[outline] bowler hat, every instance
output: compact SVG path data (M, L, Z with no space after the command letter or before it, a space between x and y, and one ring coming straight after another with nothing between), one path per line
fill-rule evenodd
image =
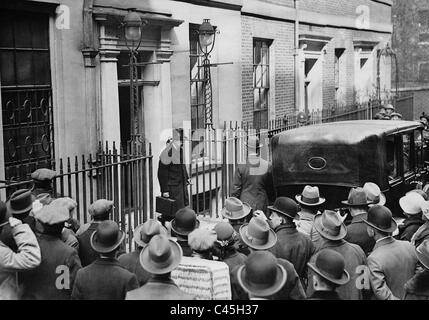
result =
M343 256L339 253L331 249L322 249L316 256L315 263L308 263L308 266L321 277L337 285L343 285L350 281L350 276L345 269L345 261Z
M386 109L388 109L395 110L392 104L387 104L387 105L383 107Z
M372 202L367 200L367 195L364 189L360 187L356 187L358 188L352 188L349 193L348 198L347 200L344 200L340 202L348 206L366 206L372 203Z
M97 228L92 234L90 238L90 242L91 246L96 252L101 253L109 253L115 250L121 244L125 237L125 233L119 229L119 227L117 223L111 220L105 220L100 223Z
M20 189L13 193L8 201L6 202L7 210L10 214L14 215L18 215L27 213L32 210L32 204L35 199L35 197L31 192L31 190L27 189Z
M184 207L176 212L175 218L171 222L171 227L173 232L181 236L186 236L194 230L199 227L199 221L194 210L188 207Z
M390 115L391 121L392 119L392 118L396 116L397 117L400 119L404 118L403 117L400 113L394 112Z
M320 198L319 189L317 186L313 187L308 185L304 187L302 194L298 195L295 197L298 202L304 205L309 206L316 206L320 205L324 203L326 199L321 197Z
M230 197L225 200L225 205L223 209L221 211L221 215L226 218L230 220L238 220L242 219L248 215L249 215L251 209L250 205L247 204L242 202L242 201L235 197Z
M277 260L271 252L265 251L257 251L250 254L247 258L244 265L240 266L237 272L238 281L241 287L247 292L258 297L267 297L273 295L282 289L287 279L287 274L283 266L277 263Z
M106 199L98 199L89 206L88 211L91 216L94 217L100 216L110 212L113 208L114 202Z
M170 272L174 270L180 263L183 253L181 246L175 241L170 239L169 239L164 235L155 235L149 242L149 244L141 251L140 256L140 262L143 268L150 273L155 274L165 274Z
M0 201L0 227L2 227L8 223L8 219L7 210L6 204L2 201Z
M133 235L133 239L136 244L141 247L145 247L149 242L152 237L158 234L160 234L167 235L167 231L158 220L150 219L148 220L142 224L138 225L134 230Z
M372 203L368 205L370 206L375 205L375 204L384 205L386 202L386 198L384 194L381 191L378 185L372 182L368 182L364 184L363 188L366 194L367 198L367 200Z
M429 239L425 239L416 249L416 251L417 257L421 264L427 269L429 269Z
M399 199L399 202L400 206L404 213L411 215L413 215L418 214L422 212L421 206L425 201L424 199L419 193L415 192L412 192L408 193Z
M275 245L277 241L277 236L275 232L270 228L268 224L263 218L259 217L253 217L250 222L241 226L239 230L242 240L246 245L254 249L259 250L265 250L269 249Z
M56 175L56 172L52 170L45 168L42 168L38 169L31 174L31 178L34 180L39 181L49 181L53 179Z
M344 221L347 215L341 216L339 212L328 210L326 210L322 213L317 214L314 218L314 226L320 235L325 238L331 240L339 240L344 238L347 234L347 231Z
M274 206L268 206L268 209L276 212L286 216L293 219L298 215L298 207L295 201L287 197L278 197L275 201L273 205Z
M387 233L392 233L397 229L397 224L393 218L392 219L392 214L390 210L386 207L381 205L374 205L368 211L367 219L363 219L364 222L370 226L380 231Z

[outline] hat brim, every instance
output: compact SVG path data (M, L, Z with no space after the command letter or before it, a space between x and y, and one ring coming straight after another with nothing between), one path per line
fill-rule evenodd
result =
M180 263L181 259L182 259L183 253L181 246L175 241L169 238L170 246L172 250L171 254L168 260L161 265L156 263L150 258L149 253L149 246L147 246L141 251L139 259L142 267L148 272L152 274L165 274L170 272L177 268Z
M137 237L137 235L140 235L144 224L142 223L135 228L133 232L133 240L138 246L142 247L146 247L148 243L145 243L145 242L141 240L141 237ZM166 237L168 233L167 230L163 227L162 226L160 227L161 233L162 235L166 235Z
M251 248L258 250L266 250L271 248L276 244L277 240L277 236L275 232L271 229L269 229L269 233L268 237L267 242L266 244L260 245L254 243L246 236L246 232L248 227L248 223L244 224L240 227L239 231L241 238L241 239L245 244Z
M8 224L10 222L7 220L5 221L0 223L0 228Z
M296 219L294 218L298 217L298 212L296 215L292 215L278 209L273 206L268 206L267 208L270 210L286 216L292 219Z
M221 215L225 218L229 220L239 220L244 218L248 216L250 213L252 209L247 203L243 203L243 209L239 211L233 212L236 213L240 213L236 216L231 216L227 213L230 212L225 209L227 208L223 208L221 211Z
M343 204L351 207L362 206L369 206L370 204L374 204L374 202L370 201L367 200L366 203L362 203L352 204L347 201L349 200L344 200L340 202Z
M414 250L416 250L416 254L418 259L423 266L427 269L429 269L429 257L426 255L418 251L418 247Z
M187 236L193 231L199 227L200 223L200 222L197 218L195 224L195 225L193 230L188 230L184 231L184 230L177 229L176 223L176 219L173 219L171 222L171 228L173 232L179 235L183 236Z
M287 273L281 264L277 264L277 269L276 278L272 286L263 289L259 288L255 288L252 284L246 281L246 270L245 265L240 266L237 271L237 275L238 281L240 285L246 292L259 297L267 297L275 294L282 289L287 279Z
M382 193L381 192L379 198L380 196L380 198L378 202L377 203L373 202L372 203L368 205L370 207L376 205L385 205L386 203L386 196Z
M31 204L27 207L23 209L19 210L14 210L11 206L10 200L9 199L6 203L7 210L10 214L14 215L18 215L26 213L32 210L32 205L35 200L36 200L36 196L32 194L31 195Z
M393 233L397 228L397 224L396 222L392 217L391 221L391 225L390 227L386 229L382 229L382 228L376 226L370 222L366 219L363 219L364 222L368 225L380 231L387 233Z
M335 284L339 285L343 285L349 282L350 280L350 276L349 274L345 269L340 279L332 278L331 276L327 275L324 273L319 269L318 269L314 263L308 263L307 265L316 273L323 278Z
M335 236L329 234L324 231L321 223L322 215L324 214L319 214L314 217L314 226L315 228L321 236L327 239L332 240L340 240L344 238L347 234L347 229L343 222L341 225L339 234Z
M110 246L104 246L97 241L97 231L93 232L90 238L90 242L91 246L96 252L101 253L108 253L113 251L120 246L123 241L125 237L125 233L121 230L119 230L118 236L114 244Z
M309 203L302 201L301 196L302 198L302 194L300 194L295 196L296 201L300 203L301 204L308 206L318 206L324 203L325 203L326 199L322 197L319 197L319 201L316 203Z

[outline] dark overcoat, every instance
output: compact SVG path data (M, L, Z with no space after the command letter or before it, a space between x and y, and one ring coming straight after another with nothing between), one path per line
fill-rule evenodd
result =
M88 226L85 225L81 227L86 230L82 232L78 232L77 237L79 244L79 256L83 267L87 266L96 260L100 255L91 247L90 240L92 233L96 230L99 223L95 222L91 222Z
M118 259L121 266L122 266L127 270L136 275L139 285L139 286L143 286L148 281L151 276L151 274L144 269L141 265L140 260L140 254L141 250L139 249L132 252L125 254L121 255Z
M363 220L367 218L367 214L361 214L353 217L350 223L347 227L347 234L345 238L346 241L360 246L366 255L370 254L375 244L375 240L368 235L367 229L367 225Z
M173 280L169 279L157 279L151 278L145 285L137 289L128 292L126 296L126 300L194 300L194 297L184 292L175 284Z
M78 270L81 269L81 263L76 250L66 244L61 240L60 235L57 236L36 232L36 236L38 240L41 251L42 262L36 269L23 273L19 275L20 281L23 285L23 295L22 299L27 300L69 300Z
M127 292L135 289L139 287L136 276L120 265L117 259L109 258L99 258L88 266L78 271L74 287L73 286L72 299L75 300L124 300Z
M418 273L405 284L405 293L404 300L429 300L429 271L427 269L419 273Z
M396 235L396 239L400 240L411 241L412 237L416 232L424 223L424 221L422 220L421 215L412 215L406 218L401 225L398 226L399 232L397 236Z

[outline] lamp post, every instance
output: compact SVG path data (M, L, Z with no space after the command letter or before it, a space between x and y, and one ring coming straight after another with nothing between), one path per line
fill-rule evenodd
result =
M211 67L210 60L210 54L213 50L215 43L216 33L214 27L210 24L209 19L204 19L198 31L198 45L204 57L203 62L204 79L205 87L205 124L206 128L213 128L213 118L212 95L212 89L210 67Z
M134 139L141 138L141 141L145 141L144 132L144 128L142 129L140 124L144 124L144 114L143 110L140 110L139 95L139 84L138 69L137 65L138 61L138 50L141 44L142 38L142 27L145 22L143 22L139 14L133 9L129 9L127 14L124 18L123 23L124 29L125 43L129 51L129 62L130 84L130 108L131 126L130 130L131 138Z

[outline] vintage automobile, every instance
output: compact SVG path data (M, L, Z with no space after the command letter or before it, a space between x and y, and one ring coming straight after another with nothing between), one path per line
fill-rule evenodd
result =
M346 200L351 187L362 186L366 182L373 182L379 185L387 199L386 205L390 208L395 216L400 217L402 213L398 201L407 191L420 187L426 182L428 169L423 158L422 123L415 121L358 120L354 121L346 121L307 126L283 132L274 136L271 140L274 184L278 195L293 197L302 191L305 185L319 185L321 196L326 197L325 207L331 209L342 209L341 200Z

